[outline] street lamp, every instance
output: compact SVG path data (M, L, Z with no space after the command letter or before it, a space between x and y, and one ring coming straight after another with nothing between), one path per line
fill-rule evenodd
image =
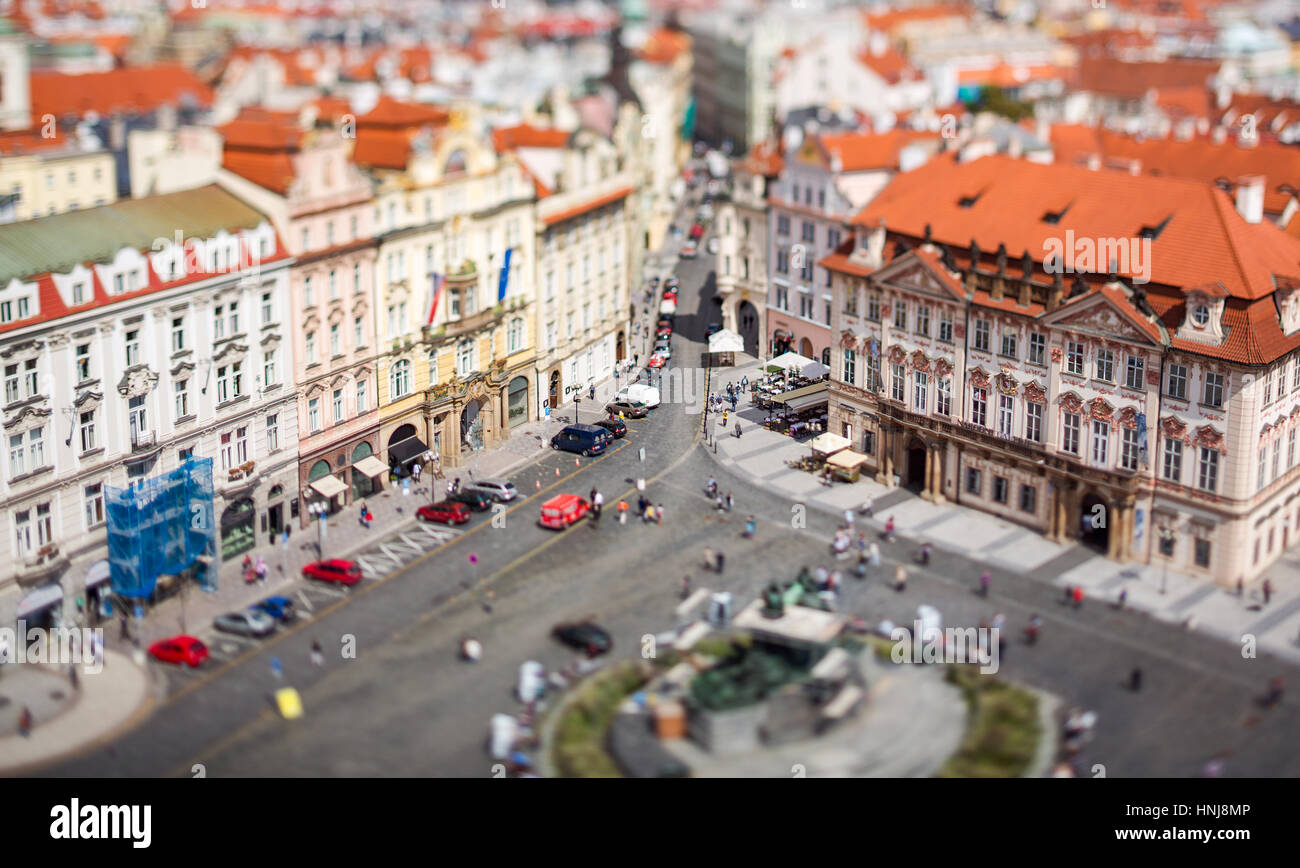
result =
M328 503L321 501L316 501L307 506L308 513L314 516L318 519L318 555L323 561L323 547L327 537L327 522L329 511Z
M1171 557L1179 534L1171 527L1162 527L1157 531L1161 542L1161 553L1164 558L1162 572L1162 581L1160 589L1160 594L1165 594L1167 590L1167 582L1168 562Z

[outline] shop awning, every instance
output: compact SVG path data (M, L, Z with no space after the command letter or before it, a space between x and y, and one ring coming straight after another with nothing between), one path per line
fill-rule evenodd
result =
M347 490L347 486L335 477L331 475L326 475L310 483L310 487L322 496L326 498L331 498Z
M820 403L827 403L829 395L829 383L823 382L775 395L771 398L773 403L784 405L793 411L799 411L816 405Z
M394 464L404 465L428 451L427 445L417 436L412 436L390 446L388 450L388 459L390 466Z
M850 470L860 466L868 460L867 456L850 449L845 449L831 456L827 461L828 465L845 469Z
M366 476L373 478L387 473L389 469L387 465L382 461L373 455L369 455L353 464L354 470L359 471Z
M110 564L108 560L104 559L96 562L92 565L86 575L85 584L85 588L91 588L109 581L111 574Z
M852 445L851 441L841 436L828 431L817 436L812 442L812 449L817 452L828 455L835 453L848 448Z
M41 611L62 602L64 596L62 587L57 584L49 584L36 589L21 600L18 606L16 615L18 619L22 619L28 615Z

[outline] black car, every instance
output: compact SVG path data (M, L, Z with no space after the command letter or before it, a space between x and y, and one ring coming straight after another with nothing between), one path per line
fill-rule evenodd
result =
M591 657L607 653L612 649L613 644L612 639L608 632L599 626L591 622L557 625L553 631L553 637L571 647L583 650Z
M493 502L492 497L480 491L468 489L462 489L449 495L448 500L464 503L474 511L480 512L489 510Z
M620 439L626 436L627 430L626 424L620 419L615 418L609 419L597 420L594 424L609 431L615 439Z

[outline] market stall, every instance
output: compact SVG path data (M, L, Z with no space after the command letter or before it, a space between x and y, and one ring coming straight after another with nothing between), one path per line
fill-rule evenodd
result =
M868 461L868 457L851 449L844 449L830 456L826 461L826 465L835 477L847 482L855 482L859 480L862 465Z

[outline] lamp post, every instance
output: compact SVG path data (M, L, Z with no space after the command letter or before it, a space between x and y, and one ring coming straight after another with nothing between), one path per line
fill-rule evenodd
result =
M1160 594L1165 594L1167 590L1167 579L1168 563L1172 555L1178 536L1177 532L1171 527L1161 527L1158 532L1161 543L1161 553L1164 557L1162 571L1162 581L1160 589Z
M328 503L321 501L317 501L308 505L307 509L309 513L317 518L318 534L318 555L323 561L324 557L323 548L327 537Z

